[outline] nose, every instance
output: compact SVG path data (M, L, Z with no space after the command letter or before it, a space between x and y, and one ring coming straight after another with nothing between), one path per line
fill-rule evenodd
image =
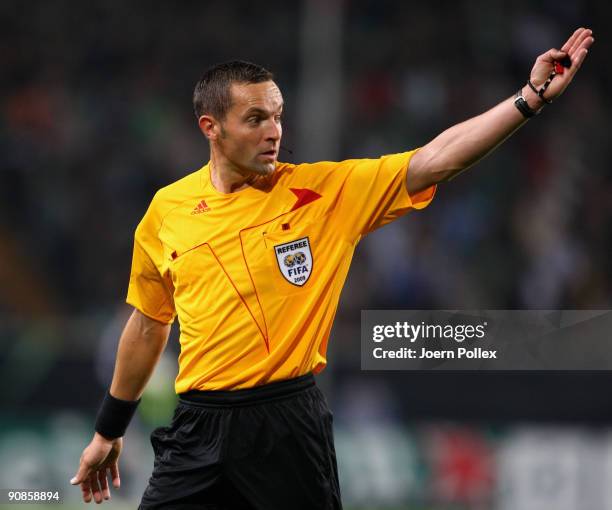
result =
M267 123L267 127L265 137L267 141L275 141L275 142L280 140L282 136L282 126L280 122L272 118Z

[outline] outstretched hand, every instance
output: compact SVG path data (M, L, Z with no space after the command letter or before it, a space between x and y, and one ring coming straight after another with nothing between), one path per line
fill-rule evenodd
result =
M572 80L575 74L580 68L588 53L588 51L594 41L591 30L584 28L578 28L570 37L560 50L553 48L538 57L530 73L530 79L533 85L539 90L546 82L554 68L555 62L559 62L566 57L569 57L572 65L568 68L564 68L562 74L556 74L544 93L544 98L550 102L562 94Z
M73 485L80 485L84 502L89 503L93 499L97 503L110 499L110 490L107 477L109 470L114 488L120 488L120 479L118 465L118 460L122 447L122 438L109 440L96 433L90 444L85 448L81 456L78 472L69 482Z

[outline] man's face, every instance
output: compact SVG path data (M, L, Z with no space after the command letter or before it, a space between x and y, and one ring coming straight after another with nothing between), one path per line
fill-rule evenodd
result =
M232 104L226 116L225 120L221 122L221 134L217 141L218 148L225 158L244 175L250 174L267 175L274 171L282 134L281 117L283 106L283 100L280 90L272 80L260 83L252 84L232 83L231 88Z

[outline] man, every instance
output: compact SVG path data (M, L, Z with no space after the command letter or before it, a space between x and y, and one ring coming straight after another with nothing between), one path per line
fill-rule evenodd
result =
M113 381L98 415L94 438L84 451L73 483L81 486L84 501L110 499L107 470L119 488L118 459L125 430L167 340L171 323L177 314L181 325L181 349L176 389L181 398L170 426L157 429L151 438L155 453L154 470L140 505L141 509L234 508L271 509L341 509L330 412L311 375L325 368L327 342L338 300L355 246L362 236L413 209L425 208L432 199L437 185L473 165L564 91L583 62L594 40L591 31L580 27L559 50L553 48L537 58L528 82L517 94L480 115L448 129L419 150L367 160L292 165L277 162L282 132L283 98L269 71L253 64L232 62L209 69L195 88L194 106L200 129L210 142L211 160L204 168L158 191L136 232L133 262L127 301L136 307L120 339Z

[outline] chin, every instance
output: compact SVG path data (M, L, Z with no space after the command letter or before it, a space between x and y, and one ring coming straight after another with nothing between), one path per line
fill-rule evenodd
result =
M274 172L276 165L276 161L268 163L263 164L259 163L252 166L250 170L254 173L258 175L265 176L272 174Z

